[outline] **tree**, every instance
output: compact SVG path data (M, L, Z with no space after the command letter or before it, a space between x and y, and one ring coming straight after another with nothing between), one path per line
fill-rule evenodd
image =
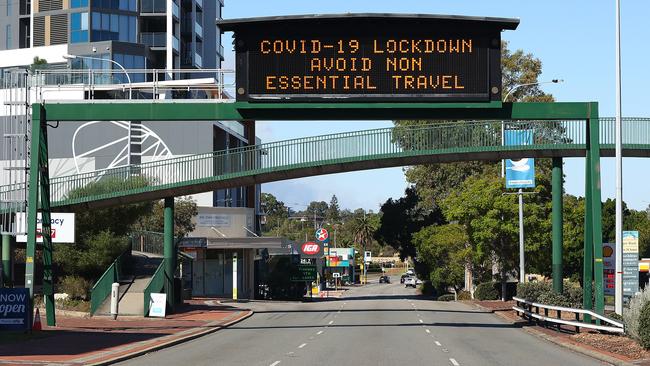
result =
M374 237L380 244L391 246L399 252L402 259L409 258L414 258L416 255L416 249L412 241L412 235L424 227L434 224L440 224L444 223L444 218L441 211L438 207L430 208L419 205L420 199L415 189L410 187L405 190L405 195L397 200L389 199L382 205L380 210L381 214L378 227Z
M486 174L486 170L491 170L490 166L495 162L459 162L446 164L424 165L405 168L406 181L413 184L421 200L420 204L426 207L434 207L445 198L453 188L458 186L467 178L476 175ZM512 88L517 85L537 82L542 72L542 62L529 53L524 53L521 49L514 52L509 51L507 42L503 41L501 49L502 78L503 84L502 94L505 95ZM554 101L552 95L544 93L537 84L515 89L508 98L509 101L542 102ZM449 121L440 121L405 120L394 122L397 127L401 126L443 123ZM537 162L536 166L540 167L545 163Z
M363 212L363 214L357 214L353 222L352 226L353 230L354 242L361 245L361 251L365 252L367 246L372 240L375 229L370 219L370 216Z
M196 201L188 197L183 198L176 198L174 201L174 236L178 238L182 238L195 229L195 224L191 221L198 213L198 209ZM160 232L164 232L164 201L161 200L154 202L152 210L147 215L143 215L134 226L133 228L137 230Z
M340 213L340 210L338 202L336 195L333 195L330 201L327 211L326 216L326 220L331 224L335 224L341 221Z
M42 59L37 56L35 56L31 65L30 66L30 70L33 74L36 70L39 70L47 68L47 66L48 62L44 59Z
M413 240L414 244L417 250L417 258L419 262L426 265L432 285L439 291L445 293L450 286L456 295L461 290L464 284L464 276L466 266L471 263L472 251L464 227L458 224L449 224L440 226L434 225L428 226L413 235Z

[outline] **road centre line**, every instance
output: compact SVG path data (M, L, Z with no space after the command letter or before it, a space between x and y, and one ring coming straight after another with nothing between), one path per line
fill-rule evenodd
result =
M437 346L441 346L441 343L439 341L435 341L435 343Z
M460 366L460 364L453 358L451 358L449 359L451 363L455 366Z
M321 330L317 332L317 335L319 335L323 333L325 331Z
M270 366L274 366L278 365L281 361L277 360L279 361L276 361L271 364L270 365Z
M430 333L430 330L428 329L424 330L428 333Z
M332 321L329 321L328 325L329 325L333 324L334 320L330 320Z
M418 320L420 321L418 322L423 323L423 320L421 319Z
M308 343L304 343L299 346L297 347L300 349L306 346L307 344Z

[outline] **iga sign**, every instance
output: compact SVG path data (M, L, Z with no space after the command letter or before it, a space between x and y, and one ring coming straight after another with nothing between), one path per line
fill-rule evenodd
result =
M300 250L299 250L301 257L308 257L312 258L321 257L323 253L323 247L321 243L310 241L311 242L306 242L301 245L300 246Z
M51 217L52 243L75 243L75 213L51 213ZM16 216L17 225L21 230L23 232L27 232L26 217L26 213L17 213ZM37 218L37 242L42 244L43 240L41 233L42 231L42 218L41 213L38 213ZM17 235L16 240L19 242L27 242L27 235Z
M444 16L424 14L347 14L343 15L313 15L227 20L218 22L222 31L235 31L237 100L274 102L290 100L311 100L327 102L348 101L442 101L446 102L471 101L489 102L501 100L501 30L515 29L519 23L517 19Z
M28 306L29 302L29 293L27 288L9 288L1 289L0 287L0 330L27 330L29 325L29 318L30 310Z

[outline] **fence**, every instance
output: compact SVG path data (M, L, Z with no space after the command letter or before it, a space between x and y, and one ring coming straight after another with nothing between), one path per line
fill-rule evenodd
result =
M95 313L110 294L112 289L112 283L119 282L126 269L127 262L130 258L131 254L131 248L129 248L116 258L116 259L107 269L95 284L91 290L91 315Z

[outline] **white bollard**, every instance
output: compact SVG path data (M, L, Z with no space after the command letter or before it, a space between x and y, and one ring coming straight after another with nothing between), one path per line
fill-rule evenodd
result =
M117 317L118 313L119 289L119 283L113 283L112 286L111 295L110 312L114 321Z

